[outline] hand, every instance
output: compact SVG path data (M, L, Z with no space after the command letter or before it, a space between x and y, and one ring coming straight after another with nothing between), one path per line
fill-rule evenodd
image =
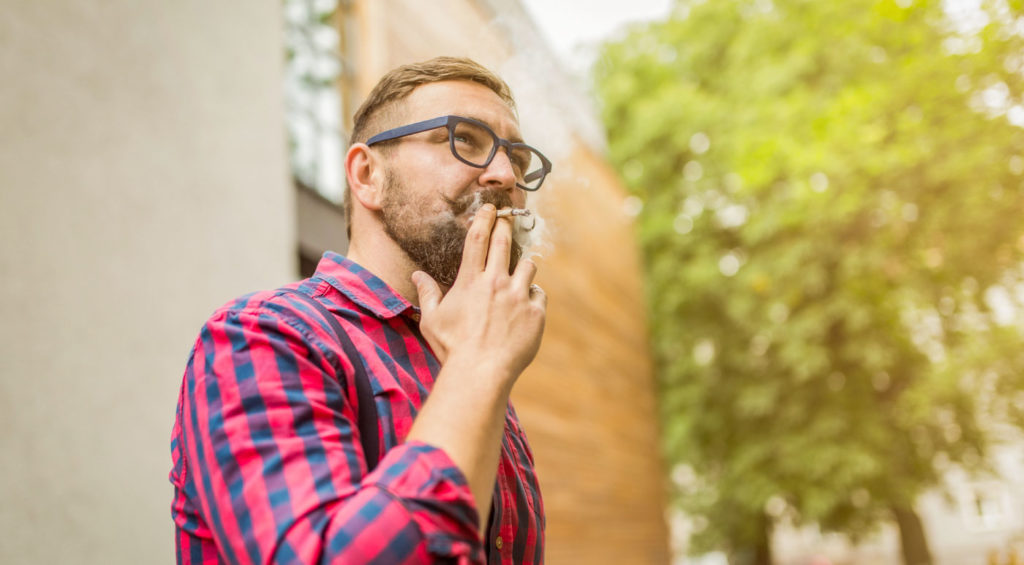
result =
M420 325L421 331L442 364L452 357L460 357L474 367L494 370L500 381L509 387L534 358L539 348L544 326L546 310L546 294L532 282L536 274L536 265L530 260L520 260L511 276L509 271L512 237L512 222L510 218L497 218L494 206L486 203L477 213L468 231L459 273L447 295L443 294L438 284L426 272L414 272L411 279L416 286L422 314Z

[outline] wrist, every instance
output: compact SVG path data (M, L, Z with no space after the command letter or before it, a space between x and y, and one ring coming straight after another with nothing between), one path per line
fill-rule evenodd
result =
M507 400L512 388L520 373L495 359L494 356L468 355L451 352L448 357L442 365L436 386L447 380L449 384L473 391L477 394L482 394L497 400Z

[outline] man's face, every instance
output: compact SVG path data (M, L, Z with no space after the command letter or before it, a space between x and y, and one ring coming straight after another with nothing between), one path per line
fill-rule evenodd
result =
M424 214L411 190L389 169L387 176L386 188L382 211L382 219L386 233L401 247L417 266L441 284L450 287L456 278L460 266L469 222L476 210L484 203L493 203L498 209L511 206L511 199L507 192L491 189L465 194L457 199L444 201L450 209L438 215ZM522 246L513 240L511 252L510 273L522 255Z
M386 232L406 253L417 266L443 285L451 286L458 272L468 227L477 209L484 203L493 203L497 208L525 206L526 192L516 187L511 165L504 151L500 150L489 166L483 169L471 167L457 160L449 150L447 129L439 128L404 138L392 147L386 159L381 217ZM402 125L450 114L473 118L484 122L503 138L520 140L517 121L511 109L492 91L479 84L463 81L448 81L421 85L408 96L402 115ZM510 272L519 260L523 249L518 243L513 243Z

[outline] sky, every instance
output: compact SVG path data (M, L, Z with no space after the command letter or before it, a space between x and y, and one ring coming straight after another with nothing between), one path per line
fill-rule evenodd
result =
M575 0L520 0L567 68L575 73L582 74L588 68L591 58L585 48L613 35L615 31L632 22L660 19L668 15L673 0Z

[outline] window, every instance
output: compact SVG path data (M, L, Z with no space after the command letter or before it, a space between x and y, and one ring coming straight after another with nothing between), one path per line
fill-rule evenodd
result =
M284 0L284 38L286 51L285 86L286 119L290 164L296 190L296 205L298 217L297 250L300 277L311 276L323 251L330 250L344 253L347 248L344 219L340 206L345 190L343 168L344 153L348 142L348 125L351 118L355 76L350 57L353 35L352 0Z
M332 202L340 203L344 192L343 153L347 146L346 121L351 114L349 106L354 75L348 54L352 35L351 0L284 0L286 61L285 74L285 95L287 130L292 174L297 184L315 191Z

